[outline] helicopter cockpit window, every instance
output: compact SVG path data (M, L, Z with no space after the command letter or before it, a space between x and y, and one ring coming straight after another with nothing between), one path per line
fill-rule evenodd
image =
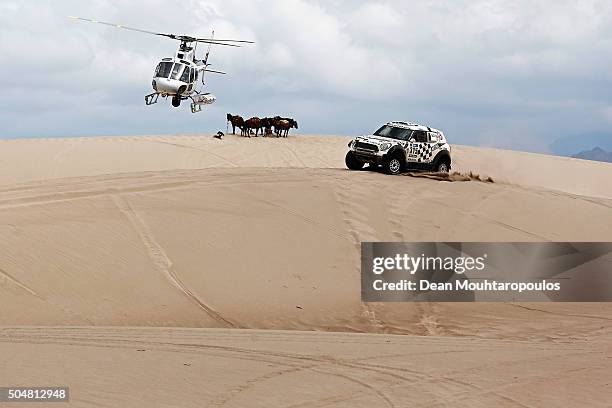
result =
M172 66L172 62L161 62L158 66L155 73L155 77L169 78L168 77L171 71Z
M173 67L170 79L178 79L181 72L184 66L184 65L179 63L175 63L175 64Z
M190 77L190 68L186 66L180 78L180 81L187 83L191 82L190 81L189 79Z

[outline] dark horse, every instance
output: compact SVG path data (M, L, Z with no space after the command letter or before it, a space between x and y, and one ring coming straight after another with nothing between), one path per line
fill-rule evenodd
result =
M272 128L273 126L274 120L275 119L266 117L261 119L262 123L263 132L263 136L269 136L273 134Z
M232 126L232 132L235 136L235 130L237 126L241 131L242 134L243 132L244 124L244 120L241 116L237 115L232 115L228 113L227 116L227 120Z
M251 129L255 129L255 136L258 136L259 130L263 128L263 123L261 119L257 117L253 117L249 119L247 119L244 123L244 129L248 137L250 137L250 133Z
M274 126L277 137L287 137L290 129L294 128L298 129L298 123L294 119L288 118L283 118L278 116L272 119L272 123Z

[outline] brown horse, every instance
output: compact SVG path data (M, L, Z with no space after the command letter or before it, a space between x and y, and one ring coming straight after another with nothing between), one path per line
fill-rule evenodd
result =
M243 131L244 125L244 120L241 116L237 115L232 115L228 113L227 116L227 120L232 126L232 132L235 136L235 130L237 126L241 131L241 135L245 132Z
M247 119L244 123L244 130L245 130L248 137L250 137L250 131L255 128L255 136L258 136L259 130L263 128L263 123L261 119L257 117L253 117L249 119Z
M288 118L282 118L278 116L273 119L273 123L277 137L287 137L288 133L291 128L298 128L298 124L294 119Z

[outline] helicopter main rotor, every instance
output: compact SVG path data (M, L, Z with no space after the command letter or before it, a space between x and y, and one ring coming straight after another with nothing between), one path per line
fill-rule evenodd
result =
M112 23L74 16L70 16L68 17L74 20L78 20L105 25L112 27L158 36L164 37L180 41L182 45L186 46L191 43L202 43L235 47L240 47L239 43L253 44L254 41L225 39L201 38L190 36L165 33L160 33L126 26L119 24Z

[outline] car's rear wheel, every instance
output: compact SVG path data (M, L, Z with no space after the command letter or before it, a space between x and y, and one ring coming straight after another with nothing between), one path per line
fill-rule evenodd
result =
M348 151L345 158L345 163L348 169L353 170L359 170L363 168L365 163L361 161L350 151Z
M398 157L391 157L391 158L385 161L383 165L385 172L392 175L395 175L400 173L402 169L403 165L401 159Z
M438 162L435 167L435 171L439 173L448 173L450 170L450 165L448 161L443 159Z

